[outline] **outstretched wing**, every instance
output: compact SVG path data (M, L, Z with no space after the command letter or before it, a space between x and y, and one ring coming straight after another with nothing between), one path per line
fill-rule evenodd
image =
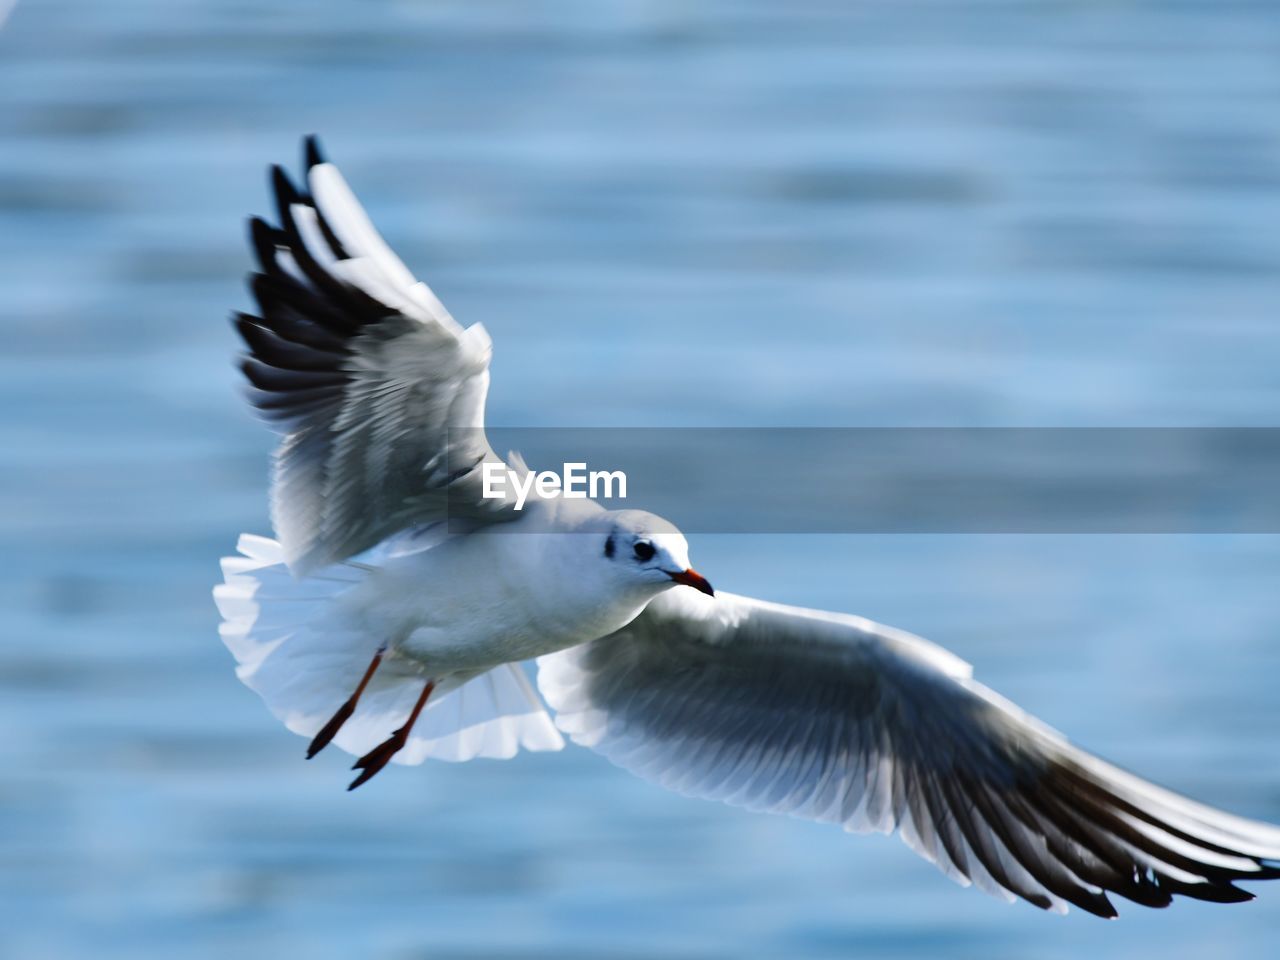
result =
M1151 907L1167 906L1175 894L1222 903L1253 899L1232 881L1280 877L1280 828L1231 816L1166 791L1089 755L971 678L967 664L917 637L855 617L781 606L721 593L713 599L675 589L660 597L627 628L598 641L541 658L538 682L563 731L634 773L685 794L842 825L849 831L898 831L909 846L955 879L1011 901L1016 896L1061 913L1071 903L1101 917L1115 916L1107 891Z
M283 436L276 451L271 502L273 521L290 567L296 574L357 554L404 527L455 517L482 523L516 518L508 501L481 497L481 463L499 460L483 433L491 343L482 325L462 329L425 284L416 280L380 237L334 165L324 160L313 137L307 141L306 191L296 188L280 168L273 168L273 181L279 227L251 219L251 235L260 270L249 278L259 315L238 314L235 323L250 351L241 366L251 385L250 401Z

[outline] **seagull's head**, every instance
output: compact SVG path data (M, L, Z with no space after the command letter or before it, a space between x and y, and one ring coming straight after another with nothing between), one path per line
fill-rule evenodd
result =
M625 582L661 590L676 585L688 586L710 596L715 596L711 584L690 566L687 540L672 524L650 513L634 510L612 512L599 546L601 556L616 576Z

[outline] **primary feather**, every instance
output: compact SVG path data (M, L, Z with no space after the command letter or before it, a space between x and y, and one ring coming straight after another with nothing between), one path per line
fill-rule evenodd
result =
M850 831L900 831L905 842L953 878L1009 900L1016 896L1060 913L1071 903L1099 916L1115 915L1107 891L1149 906L1166 906L1174 895L1221 902L1252 899L1233 882L1280 877L1280 828L1237 818L1165 791L1092 757L971 678L969 666L926 640L860 618L783 606L720 592L714 600L684 591L659 596L638 619L611 636L540 659L539 684L564 732L634 773L687 795L842 825Z
M463 330L424 283L418 282L378 235L337 170L311 141L308 147L307 193L294 186L280 168L272 176L280 226L253 219L250 230L260 269L250 283L258 308L258 315L238 314L236 324L250 352L241 365L251 385L250 400L282 436L275 457L271 502L273 523L290 567L299 574L359 553L406 527L450 518L472 524L514 519L510 502L481 496L481 463L501 461L485 438L483 418L492 343L481 325Z

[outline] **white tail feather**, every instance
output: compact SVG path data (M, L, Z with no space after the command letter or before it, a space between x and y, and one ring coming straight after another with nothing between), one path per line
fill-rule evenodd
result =
M237 545L241 555L222 560L224 583L214 588L214 598L224 619L219 634L237 661L237 676L261 696L271 711L294 733L312 737L350 695L384 638L371 636L342 611L338 598L368 575L365 566L336 564L296 581L288 571L280 544L267 538L244 534ZM519 664L507 664L471 678L441 677L406 746L392 760L404 764L417 764L429 758L460 762L477 757L510 758L521 748L535 751L560 749L564 742ZM340 748L358 757L386 739L408 716L428 676L421 664L389 654L375 673L356 710L332 741Z

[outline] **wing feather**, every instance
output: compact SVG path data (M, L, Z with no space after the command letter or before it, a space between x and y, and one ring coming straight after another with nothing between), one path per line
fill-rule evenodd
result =
M1236 881L1280 878L1280 828L1223 813L1167 791L1091 756L973 679L968 665L925 640L854 617L784 607L722 593L710 599L685 590L665 593L623 631L539 660L539 683L561 730L633 772L684 793L757 809L839 823L850 831L899 831L909 846L955 879L1007 900L1018 898L1059 913L1073 905L1100 917L1116 916L1109 892L1153 908L1167 906L1176 895L1218 903L1251 899Z
M481 325L463 330L424 284L416 280L378 234L346 183L312 137L306 144L308 194L299 189L279 166L271 174L278 226L253 218L249 238L260 268L249 280L258 315L237 314L233 320L249 351L242 363L250 401L282 435L275 459L271 514L289 566L297 575L362 552L402 529L459 517L473 525L515 519L510 503L481 496L481 464L501 461L484 436L483 424L491 344Z

